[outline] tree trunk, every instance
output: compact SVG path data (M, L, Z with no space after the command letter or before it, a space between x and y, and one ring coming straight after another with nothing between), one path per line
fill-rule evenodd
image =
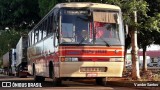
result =
M146 54L146 47L147 46L143 47L143 70L142 68L143 72L145 72L147 71L147 67Z
M138 52L136 51L138 51L137 40L137 32L136 27L134 27L131 32L131 38L132 52L131 50L132 58L132 79L136 80L140 78L139 69L139 65L138 58L137 54L138 56ZM135 22L137 22L137 16L136 12L134 12Z

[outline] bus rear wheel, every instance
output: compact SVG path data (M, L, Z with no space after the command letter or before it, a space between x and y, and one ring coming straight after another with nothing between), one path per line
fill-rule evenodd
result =
M97 78L96 79L96 83L97 85L101 85L106 86L107 84L107 78L101 77Z

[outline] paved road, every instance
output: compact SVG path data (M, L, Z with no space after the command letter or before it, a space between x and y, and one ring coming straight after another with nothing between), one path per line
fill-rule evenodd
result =
M51 79L48 78L44 81L46 82L39 83L42 85L38 85L43 87L34 88L18 87L15 88L15 87L10 88L8 87L3 88L5 87L0 87L0 90L17 90L21 89L26 90L152 90L150 89L155 90L160 90L160 88L158 87L149 87L145 88L137 87L119 87L115 85L109 85L105 87L104 86L100 86L95 84L94 80L89 80L85 81L87 80L77 81L65 81L61 82L63 83L61 86L55 87L52 86ZM14 84L14 86L19 84L16 83L20 83L23 84L21 83L25 84L26 82L28 86L28 83L34 83L33 79L32 77L24 78L19 78L12 76L10 76L0 75L0 81L2 85L2 82L11 82L13 85L13 82L17 84Z

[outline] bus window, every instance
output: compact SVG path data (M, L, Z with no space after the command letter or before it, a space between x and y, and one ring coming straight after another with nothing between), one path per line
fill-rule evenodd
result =
M47 33L46 27L47 21L47 19L44 23L43 21L43 38L45 38Z
M35 36L35 43L37 43L39 34L39 30L37 29L35 29L34 38Z
M46 22L47 22L46 26L47 34L48 36L50 32L50 17L48 17Z
M64 38L68 38L66 37L70 38L73 37L73 24L67 23L63 23L62 28L62 34Z
M96 45L97 44L104 44L108 43L110 45L120 45L121 43L119 35L119 26L120 28L119 24L120 26L118 19L119 21L118 16L118 12L113 12L109 11L111 12L107 11L109 12L101 11L94 11L93 14L94 23L95 35L96 33L95 38ZM102 17L97 17L97 16L101 16Z
M85 21L84 22L82 18L86 18L83 16L78 16L78 19L77 17L75 23L75 27L76 31L75 29L76 41L79 42L90 42L88 41L89 37L88 37L90 33L88 32L90 31L89 28L89 22Z
M63 10L62 11L62 22L61 35L62 39L61 37L61 42L65 43L69 43L72 42L74 44L82 44L80 43L84 44L91 43L89 40L90 33L91 34L89 29L91 28L89 26L91 21L90 18L86 15L88 15L88 11L86 10L71 10L73 9L69 10L65 9ZM83 37L84 35L84 31L86 36L84 37ZM86 38L87 36L88 38Z
M53 16L54 15L50 16L50 22L49 29L49 33L50 35L53 31Z
M32 33L32 46L34 43L34 32L32 31L31 35Z
M39 40L39 42L42 38L42 23L39 27L39 38L38 36Z
M48 23L47 28L48 26L47 31L47 35L50 35L52 33L53 25L53 16L49 16L48 19Z

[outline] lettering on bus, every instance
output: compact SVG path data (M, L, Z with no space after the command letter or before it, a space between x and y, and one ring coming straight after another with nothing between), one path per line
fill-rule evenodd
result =
M92 54L98 54L98 53L102 54L107 53L107 50L82 50L83 53Z
M107 52L107 50L81 50L79 51L66 51L66 54L69 55L74 55L87 54L106 54Z
M78 10L65 10L64 9L63 14L70 15L79 15L88 14L88 11Z
M78 55L82 53L79 51L67 51L66 54L69 55Z

